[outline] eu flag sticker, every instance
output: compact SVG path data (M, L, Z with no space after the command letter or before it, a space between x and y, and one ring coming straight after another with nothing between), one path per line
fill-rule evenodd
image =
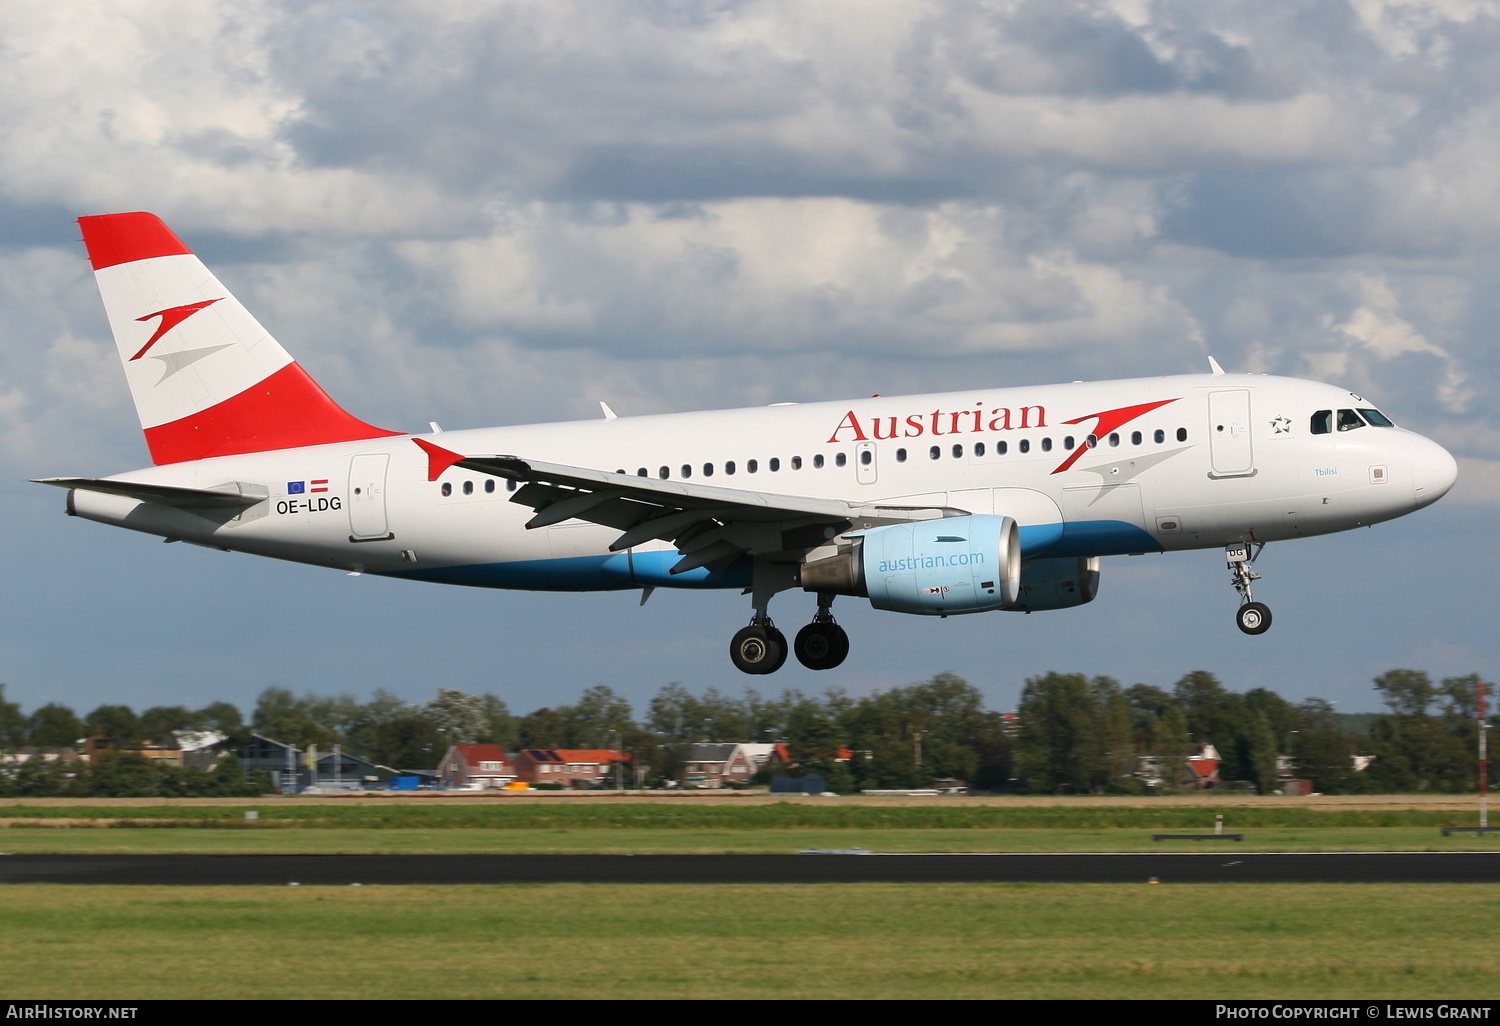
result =
M300 481L288 482L287 487L287 494L292 495L303 494L305 490L305 482Z

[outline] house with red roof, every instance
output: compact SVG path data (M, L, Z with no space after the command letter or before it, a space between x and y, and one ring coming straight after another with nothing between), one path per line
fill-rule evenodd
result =
M1195 790L1207 790L1216 788L1220 782L1220 774L1221 758L1214 745L1207 743L1193 745L1192 753L1186 760L1185 770L1180 784L1184 789Z
M451 788L481 789L500 788L516 779L518 775L515 767L506 757L499 745L470 743L450 745L436 769L439 784Z
M629 776L630 755L616 750L523 749L515 755L516 778L535 785L556 784L566 788L586 788L612 784L615 764L622 764L621 780L629 782Z

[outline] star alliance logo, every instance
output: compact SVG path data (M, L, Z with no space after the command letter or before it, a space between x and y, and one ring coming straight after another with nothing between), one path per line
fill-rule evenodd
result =
M1289 434L1291 425L1291 421L1284 416L1280 415L1270 422L1274 434L1278 435Z

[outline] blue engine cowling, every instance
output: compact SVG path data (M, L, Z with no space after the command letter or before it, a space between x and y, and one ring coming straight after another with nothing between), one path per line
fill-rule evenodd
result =
M803 564L801 578L803 590L867 596L874 608L923 615L945 615L1005 609L1016 601L1020 587L1020 546L1017 525L1010 516L970 515L882 526L848 540L837 555Z
M1010 610L1029 612L1076 607L1091 601L1097 596L1100 574L1098 557L1035 559L1026 561L1022 568L1019 594L1015 602L1005 607Z

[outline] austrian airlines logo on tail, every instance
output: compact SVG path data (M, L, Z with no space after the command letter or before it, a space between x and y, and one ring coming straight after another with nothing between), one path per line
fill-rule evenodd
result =
M169 308L136 318L137 322L145 322L157 317L161 318L159 325L145 345L131 357L130 361L139 360L170 330L195 313L221 300L213 299L195 303Z

